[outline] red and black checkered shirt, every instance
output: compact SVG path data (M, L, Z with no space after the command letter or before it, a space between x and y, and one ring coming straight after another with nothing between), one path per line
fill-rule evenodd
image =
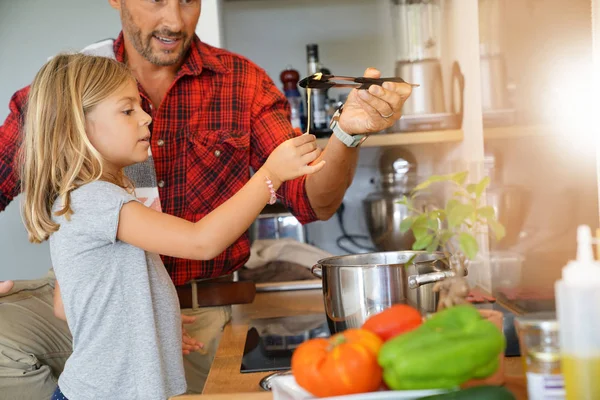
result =
M291 127L289 106L284 96L276 87L265 71L241 56L204 44L196 37L186 59L159 108L152 110L149 97L140 85L144 110L153 116L151 146L158 180L165 184L158 189L163 212L196 222L231 197L249 180L249 168L258 169L278 144L299 134ZM20 141L21 114L29 90L25 87L13 96L10 103L10 113L0 131L0 212L19 192L16 154ZM192 279L216 277L233 271L244 265L250 254L249 238L246 233L214 260L201 261L164 257L162 258L176 286ZM284 184L279 190L283 203L288 206L301 223L307 223L317 219L305 193L305 177ZM124 55L122 32L114 43L114 49L117 60L123 63Z

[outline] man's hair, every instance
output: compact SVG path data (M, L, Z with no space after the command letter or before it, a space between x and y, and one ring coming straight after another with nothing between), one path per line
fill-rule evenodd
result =
M52 220L52 207L58 197L61 201L61 207L55 215L65 215L68 220L72 212L69 193L82 185L99 179L103 176L102 157L89 141L85 128L85 117L96 106L133 78L126 66L109 58L79 54L62 54L52 58L38 72L30 88L24 123L24 138L20 154L21 186L24 196L22 215L30 241L38 243L48 239L49 235L59 229L59 225Z

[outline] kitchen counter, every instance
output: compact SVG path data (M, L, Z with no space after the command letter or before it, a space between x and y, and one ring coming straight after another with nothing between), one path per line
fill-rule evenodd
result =
M303 290L294 291L258 293L253 304L233 306L232 322L226 326L202 395L188 395L175 397L174 400L217 400L221 399L270 400L273 395L269 392L264 392L259 386L259 381L272 372L246 373L240 373L240 368L249 320L256 318L265 318L324 312L322 290ZM519 400L526 399L526 388L521 361L519 357L506 358L505 370L507 386L516 395Z

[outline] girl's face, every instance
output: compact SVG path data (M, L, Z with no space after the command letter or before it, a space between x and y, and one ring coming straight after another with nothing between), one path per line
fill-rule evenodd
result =
M148 127L152 119L141 107L141 99L135 82L131 80L93 108L86 116L86 130L89 139L93 146L103 157L105 162L103 166L107 173L117 174L124 167L147 160L150 143L150 133Z

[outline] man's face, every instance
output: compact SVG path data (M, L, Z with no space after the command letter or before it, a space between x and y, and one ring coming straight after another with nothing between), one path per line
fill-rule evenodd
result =
M108 0L112 7L120 11L124 35L132 44L136 51L153 64L160 66L170 66L181 62L191 44L200 15L201 5L201 0Z

